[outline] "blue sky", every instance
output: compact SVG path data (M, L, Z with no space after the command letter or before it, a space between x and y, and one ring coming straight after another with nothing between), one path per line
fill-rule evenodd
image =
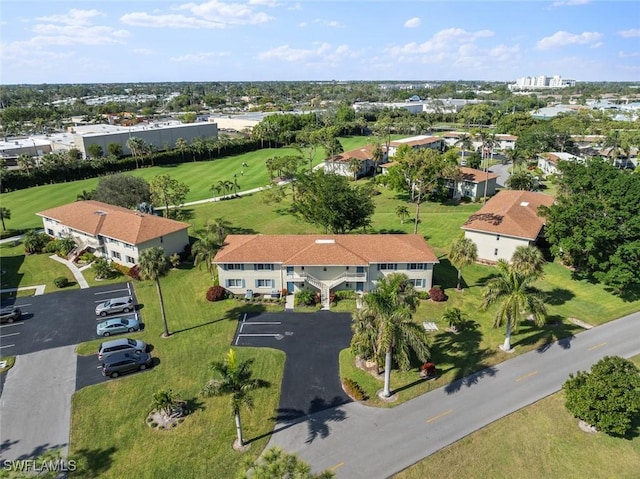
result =
M575 0L527 1L396 1L354 0L342 1L220 0L66 1L2 0L0 7L0 80L1 84L186 81L351 80L481 80L510 81L522 76L557 75L582 81L640 81L640 4L636 1Z

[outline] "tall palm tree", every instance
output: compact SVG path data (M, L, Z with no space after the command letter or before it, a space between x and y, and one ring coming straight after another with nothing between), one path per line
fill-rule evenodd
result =
M409 211L406 205L398 205L395 210L396 215L400 218L402 224L404 223L404 219L405 221L410 215Z
M170 268L170 264L165 255L163 248L159 247L153 247L142 250L139 256L139 260L140 276L144 279L151 279L155 282L160 304L161 313L164 329L164 338L170 335L168 328L162 292L160 282L160 278L166 274Z
M0 207L0 220L2 224L3 231L6 231L5 223L5 219L7 220L11 219L11 210L5 207Z
M240 412L243 407L249 409L253 408L253 399L251 396L251 392L259 388L268 386L268 382L252 377L253 373L251 369L252 359L241 361L237 359L234 350L230 349L224 361L212 363L211 368L219 377L218 379L213 379L208 382L201 393L206 397L215 396L230 395L231 399L231 407L235 420L237 436L235 445L241 448L245 445L243 438Z
M451 262L458 270L457 290L461 290L462 267L473 264L477 259L477 246L471 239L461 236L451 244L448 255Z
M215 278L215 266L213 263L213 259L219 247L210 235L206 235L205 237L194 242L192 249L192 253L194 257L194 265L199 266L204 263L206 266L208 272Z
M388 398L391 394L390 385L390 376L393 358L401 369L407 369L410 365L410 353L412 352L422 361L426 361L429 356L429 337L425 330L411 320L412 314L417 308L417 295L407 276L401 273L394 273L386 277L382 277L378 280L376 290L367 294L364 298L365 310L376 318L377 335L376 344L376 349L381 355L384 351L385 359L384 382L383 396Z
M349 169L351 173L352 173L354 177L354 181L358 182L357 181L358 177L357 175L361 168L361 161L357 158L351 158L349 161Z
M206 223L205 229L207 235L213 235L219 246L223 245L225 237L226 237L231 227L231 223L222 217L217 217L211 221Z
M127 148L131 151L131 153L134 158L136 165L136 169L140 168L138 162L138 157L144 153L146 142L142 139L138 137L130 137L126 143Z
M460 147L462 153L461 164L465 166L465 151L473 149L473 144L471 136L464 132L454 144L456 146Z
M483 294L484 298L481 309L486 311L492 304L497 304L498 308L495 314L493 326L497 328L504 323L506 327L505 340L501 347L503 351L510 351L512 346L510 342L512 330L516 330L519 323L522 318L523 313L531 315L536 325L541 326L544 322L546 314L546 308L540 292L531 286L534 276L526 275L513 268L505 260L499 260L497 264L498 276L488 280Z
M182 160L184 163L184 155L186 148L187 150L188 145L187 141L183 138L178 138L175 143L175 148L178 149L181 153Z
M530 276L535 280L541 278L544 274L543 269L546 262L542 253L536 246L518 246L513 253L511 260L511 267L523 275Z
M27 175L31 175L31 170L35 167L36 161L31 155L23 153L18 157L17 162L18 167L22 170L26 171Z

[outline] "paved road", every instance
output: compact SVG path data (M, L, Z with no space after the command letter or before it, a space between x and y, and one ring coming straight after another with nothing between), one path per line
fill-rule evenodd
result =
M640 354L640 313L636 313L581 333L570 339L562 340L544 348L527 353L434 391L392 409L369 408L358 403L352 403L316 414L309 420L287 428L278 424L268 446L278 446L295 453L310 463L315 471L333 467L338 478L381 478L388 477L490 423L559 390L571 372L590 369L591 365L606 355L629 357ZM309 430L317 429L320 424L327 432L326 437L317 437L312 441L308 441Z
M351 335L351 315L347 313L332 313L325 310L314 313L265 313L257 315L246 315L239 323L233 344L239 346L268 347L281 350L286 353L286 358L277 418L278 422L290 424L297 421L301 418L351 401L342 389L339 378L339 352L349 346Z

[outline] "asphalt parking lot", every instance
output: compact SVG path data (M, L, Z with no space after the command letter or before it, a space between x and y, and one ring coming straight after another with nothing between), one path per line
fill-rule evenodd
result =
M42 350L77 344L86 341L97 339L95 330L97 322L106 319L95 316L95 305L99 302L115 297L132 295L136 304L134 289L130 283L120 283L85 289L62 291L43 295L17 298L14 304L22 310L23 318L13 323L0 325L0 356L13 356L26 354ZM112 315L109 317L125 317L128 315Z
M347 313L332 313L325 310L314 313L297 313L293 312L246 314L240 319L233 342L234 346L268 347L285 351L286 359L279 406L277 417L278 422L293 422L301 417L344 404L352 400L342 390L339 375L339 352L349 346L351 335L351 316Z

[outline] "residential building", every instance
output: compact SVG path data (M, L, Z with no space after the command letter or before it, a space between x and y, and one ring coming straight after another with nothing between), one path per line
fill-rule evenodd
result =
M406 145L415 150L420 149L431 149L439 151L442 151L444 144L443 138L434 136L420 135L392 141L389 144L388 157L393 159L399 146Z
M373 146L369 145L356 149L336 155L330 158L325 159L324 164L325 171L352 178L354 178L354 173L351 168L351 160L355 158L360 162L360 169L355 173L356 177L366 176L372 173L375 166L372 156ZM382 161L386 161L386 155L383 155Z
M482 142L479 137L469 134L471 133L450 131L443 134L442 135L444 142L448 147L462 147L457 143L463 135L469 136L474 150L479 150L482 146ZM495 134L494 138L496 142L494 146L494 150L502 150L502 151L515 148L515 144L518 137L513 135L505 134Z
M508 87L511 90L534 90L539 89L562 88L575 86L576 81L571 79L563 79L559 74L552 77L549 77L545 75L541 75L536 77L522 77L517 79L514 84L509 84Z
M305 288L310 288L321 294L322 305L328 307L330 293L339 290L352 290L364 293L375 289L378 278L397 272L405 273L418 291L427 291L432 287L434 266L439 260L421 235L370 235L354 234L350 235L229 235L214 259L220 284L233 294L279 294L284 289L290 294Z
M459 180L447 180L448 197L458 199L465 197L475 200L478 200L485 196L493 196L496 191L496 184L498 176L494 173L466 167L460 167L461 177ZM486 184L486 193L485 190L485 182Z
M542 238L545 223L545 219L538 214L538 207L543 206L550 206L554 201L554 197L541 193L516 190L501 190L493 197L477 212L470 216L462 227L465 233L465 237L471 239L477 246L479 260L484 262L493 263L500 259L510 261L515 250L519 246L535 245Z
M157 246L162 247L167 255L182 253L189 242L188 232L189 224L100 202L90 200L88 201L79 201L36 213L43 219L44 231L50 236L56 238L69 237L73 238L77 246L70 256L70 260L84 251L90 252L98 256L110 259L122 265L131 266L138 263L139 255L142 250Z
M558 165L560 161L578 162L581 163L585 161L584 158L565 152L546 152L538 155L538 161L537 165L544 175L559 174Z

